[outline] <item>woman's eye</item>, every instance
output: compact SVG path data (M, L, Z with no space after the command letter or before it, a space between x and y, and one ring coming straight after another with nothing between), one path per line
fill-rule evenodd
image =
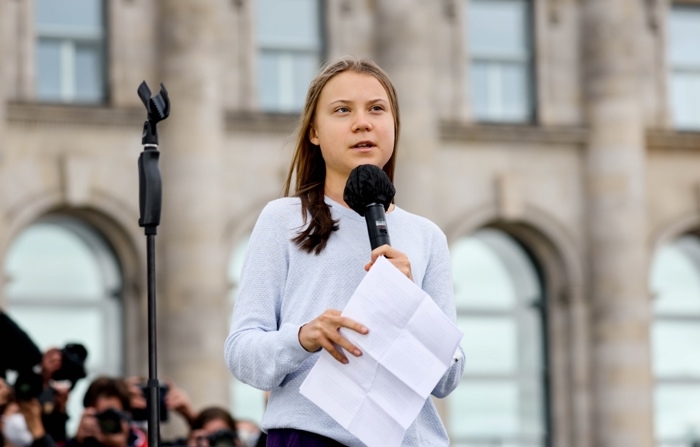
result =
M371 107L372 112L373 111L383 111L384 109L384 107L380 105L375 105Z
M336 112L345 113L349 111L349 108L345 107L339 107L335 109Z

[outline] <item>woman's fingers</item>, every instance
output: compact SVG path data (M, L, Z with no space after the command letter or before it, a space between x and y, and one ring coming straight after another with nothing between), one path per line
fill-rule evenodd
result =
M384 256L387 259L398 269L411 280L413 280L410 262L406 254L388 245L383 245L378 247L371 252L371 259L369 263L365 265L365 270L368 271L380 256Z
M353 344L340 334L339 329L343 327L353 330L361 334L367 334L368 330L365 326L349 318L341 316L341 312L330 308L318 317L302 327L299 332L299 340L301 344L307 351L314 352L319 349L325 349L337 360L344 363L348 361L344 352L348 352L356 356L362 355L362 352Z

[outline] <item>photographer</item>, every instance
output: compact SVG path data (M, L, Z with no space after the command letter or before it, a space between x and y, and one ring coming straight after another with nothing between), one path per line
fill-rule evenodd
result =
M59 445L66 440L66 423L68 419L66 408L69 392L75 385L78 380L86 376L84 365L88 353L81 344L67 344L63 349L51 348L43 354L25 331L21 328L5 313L0 310L0 338L3 342L0 346L0 378L4 378L8 370L17 371L17 378L13 386L15 399L19 402L30 402L36 399L39 406L42 427Z
M159 388L160 406L159 412L161 422L167 422L169 411L174 411L182 417L190 428L193 424L197 414L193 407L189 397L185 391L176 385L172 379L167 379L165 383L161 383ZM131 396L130 402L132 419L135 422L146 422L148 417L147 396L147 392L146 379L136 376L124 379L127 385Z
M66 447L147 447L146 435L140 430L132 426L130 422L130 397L128 388L124 381L116 378L100 377L93 381L86 392L83 402L85 408L75 437L66 442Z
M228 411L219 407L208 407L199 412L192 425L192 429L188 438L187 447L241 447L236 428L236 422Z
M0 378L0 427L2 435L0 439L0 446L21 447L56 447L55 441L45 431L41 418L42 414L38 399L34 398L29 400L16 402L13 400L12 389Z
M42 420L46 429L52 436L57 443L62 444L66 441L66 425L68 418L66 409L69 393L75 386L76 382L86 376L84 364L87 356L87 352L83 345L70 343L60 350L56 348L51 348L44 353L41 363L41 376L43 380L43 390L39 397L39 401L42 405Z

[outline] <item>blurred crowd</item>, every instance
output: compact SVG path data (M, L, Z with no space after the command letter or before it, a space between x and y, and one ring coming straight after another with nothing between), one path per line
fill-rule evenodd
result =
M79 380L86 380L85 362L88 354L84 346L76 343L41 351L26 333L6 313L0 312L0 447L148 447L147 422L149 414L147 381L139 377L97 377L91 381L82 399L83 411L75 433L67 433L68 414L67 407L68 398ZM159 385L160 419L164 420L172 413L183 419L189 429L179 438L160 441L163 446L200 447L257 447L265 445L265 435L253 421L238 420L225 408L209 406L196 410L187 393L169 379ZM12 372L16 379L9 384L8 372Z

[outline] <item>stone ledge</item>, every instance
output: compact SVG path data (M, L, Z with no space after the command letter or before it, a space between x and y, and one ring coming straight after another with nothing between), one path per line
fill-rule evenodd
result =
M512 143L581 145L586 144L587 136L587 130L583 127L541 127L530 125L492 124L468 124L450 121L445 121L440 124L440 136L442 140L453 141L477 142Z
M115 108L99 105L47 104L28 103L8 103L7 118L9 122L22 123L35 123L110 126L141 127L146 118L145 109L133 108Z
M278 133L291 134L294 132L299 121L299 113L274 113L252 112L227 111L225 116L226 128L227 131L237 131L261 133L271 132Z
M677 150L681 150L700 151L700 132L683 132L655 129L647 130L646 138L646 142L648 150L662 150L666 151Z

